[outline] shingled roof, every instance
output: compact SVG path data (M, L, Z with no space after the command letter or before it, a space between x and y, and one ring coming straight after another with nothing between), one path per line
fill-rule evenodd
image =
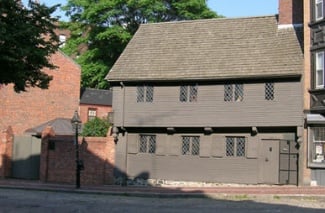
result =
M223 79L288 76L301 76L303 69L303 59L302 46L298 38L302 37L302 29L286 28L278 28L277 16L262 16L260 17L234 18L208 19L202 20L145 24L141 25L138 30L106 77L110 81L151 81L162 80Z
M82 88L81 91L80 104L87 104L98 105L111 106L112 104L112 91L110 90L95 89L89 88Z

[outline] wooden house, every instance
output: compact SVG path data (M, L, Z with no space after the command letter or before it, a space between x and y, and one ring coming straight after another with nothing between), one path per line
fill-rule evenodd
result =
M113 94L114 123L113 134L116 140L116 178L140 179L182 181L258 184L298 184L300 178L299 163L301 159L300 147L303 128L302 74L303 68L302 19L287 20L286 16L301 15L302 2L289 8L287 4L294 1L280 0L280 14L272 16L215 19L147 24L142 24L106 78L112 86Z

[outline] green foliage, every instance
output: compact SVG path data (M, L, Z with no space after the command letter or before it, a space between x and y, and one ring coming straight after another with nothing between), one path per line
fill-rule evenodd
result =
M90 136L95 137L106 137L110 125L107 119L103 118L104 119L98 118L97 117L91 120L86 123L85 124L82 131L82 135L86 137Z
M43 4L39 4L29 1L29 7L23 7L19 0L0 0L0 62L1 66L0 73L0 84L6 84L13 83L15 91L18 92L24 91L29 87L38 87L44 89L48 88L49 83L52 79L52 77L42 71L43 68L48 68L52 69L56 67L47 58L58 49L58 39L54 32L55 27L54 23L58 20L55 18L51 18L51 15L59 5L51 7L47 7Z
M86 87L103 89L107 89L109 85L104 78L124 49L138 28L140 24L158 22L213 18L219 17L216 13L212 11L207 7L206 0L100 0L96 1L90 0L69 0L67 5L63 8L71 19L71 23L65 23L65 26L69 28L72 33L70 38L63 49L64 52L71 56L75 56L77 61L82 66L82 87Z

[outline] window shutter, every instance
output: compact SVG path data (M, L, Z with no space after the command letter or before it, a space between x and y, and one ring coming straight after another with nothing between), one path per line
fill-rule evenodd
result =
M139 135L137 134L128 134L128 142L127 140L128 146L128 153L130 154L134 154L138 153L139 149L138 151Z
M224 157L225 155L225 137L221 135L212 135L211 150L211 155L214 157Z
M179 135L169 135L167 136L168 140L167 138L168 144L168 154L171 155L180 155L181 151L181 136Z
M247 138L247 146L248 144L247 151L247 158L257 158L258 156L259 137L257 136L253 136L255 137L251 137Z
M200 157L210 157L211 153L211 148L212 136L208 136L204 135L205 136L201 136L200 145Z
M156 136L156 155L165 155L165 153L167 141L168 136L166 135L164 135L160 134Z

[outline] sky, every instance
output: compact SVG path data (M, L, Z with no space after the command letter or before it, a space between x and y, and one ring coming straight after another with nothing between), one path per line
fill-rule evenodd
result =
M273 15L278 13L278 0L208 0L208 7L219 14L229 18L237 17L258 16L269 15ZM42 3L44 3L48 6L52 6L58 4L65 5L68 0L38 0ZM64 17L64 13L60 12L57 12L53 15L57 16L57 15L61 16L61 19L67 21L67 18ZM27 0L23 0L23 2L27 2Z

